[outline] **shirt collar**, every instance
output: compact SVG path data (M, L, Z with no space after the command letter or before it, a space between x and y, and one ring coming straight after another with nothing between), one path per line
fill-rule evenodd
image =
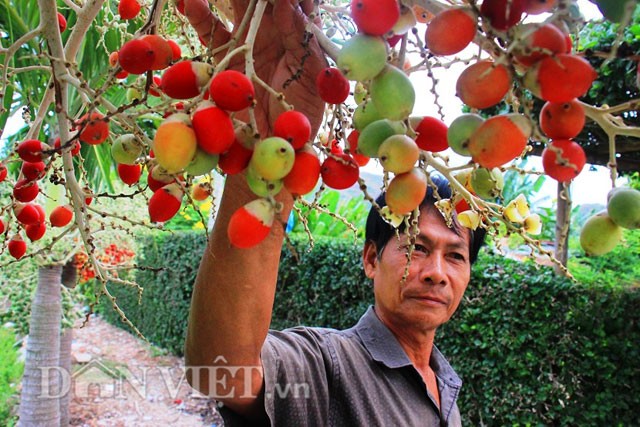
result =
M373 306L370 306L366 312L361 318L354 328L372 358L390 368L396 368L412 366L412 363L404 350L393 333L384 325L375 312ZM455 372L439 350L438 350L434 344L430 358L430 364L437 377L452 387L457 388L461 387L462 381Z

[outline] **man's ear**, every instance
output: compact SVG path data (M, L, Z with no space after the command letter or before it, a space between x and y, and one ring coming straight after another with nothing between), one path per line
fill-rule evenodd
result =
M364 246L363 253L363 262L365 275L370 279L374 278L377 265L378 261L378 257L376 245L371 241L367 241Z

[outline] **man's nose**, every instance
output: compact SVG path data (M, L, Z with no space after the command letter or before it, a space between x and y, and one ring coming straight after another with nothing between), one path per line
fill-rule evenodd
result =
M420 271L421 281L433 284L446 284L446 264L443 256L437 253L432 253L424 260Z

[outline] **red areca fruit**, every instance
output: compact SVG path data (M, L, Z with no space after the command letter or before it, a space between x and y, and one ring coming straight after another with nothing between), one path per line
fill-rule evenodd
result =
M346 79L340 70L334 67L327 67L319 72L316 78L316 86L320 97L326 102L332 104L340 104L346 100L350 91L350 85L348 79Z
M109 135L109 124L101 113L97 112L92 112L84 115L79 119L78 124L80 129L79 140L91 145L99 145L107 139Z
M192 199L198 201L202 201L206 199L211 196L212 192L212 188L210 184L206 182L201 182L193 185L191 191L191 195Z
M359 169L358 165L352 157L347 152L333 156L327 157L322 164L321 171L322 180L328 187L339 190L348 188L357 182L359 175Z
M160 166L152 166L149 170L147 178L147 183L151 191L155 192L166 185L175 182L175 178L171 175L165 172L157 172L163 170Z
M235 247L244 249L252 247L260 243L269 235L275 215L275 210L272 204L265 199L260 198L249 202L235 211L230 218L227 229L227 235L230 242Z
M21 169L21 172L25 179L29 181L33 181L41 179L44 175L46 164L40 161L41 162L23 162Z
M167 40L160 36L154 34L150 34L141 37L141 39L149 44L154 53L154 59L149 68L151 70L163 70L169 66L173 58L173 51Z
M57 12L57 20L59 28L60 33L64 32L66 30L67 26L67 21L65 17L59 12Z
M426 46L434 55L452 55L461 51L469 45L475 37L477 29L477 18L471 9L467 7L457 7L446 9L436 15L428 24L425 34L425 40Z
M585 114L584 109L578 100L575 99L568 102L562 102L558 103L552 102L546 102L542 108L540 114L540 128L550 139L570 139L576 137L583 129L585 122Z
M54 208L51 212L49 216L49 221L53 227L63 227L69 224L73 217L73 210L71 206L67 205L62 205Z
M532 130L531 124L528 118L520 114L513 113L490 117L485 121L474 131L469 140L468 149L472 159L482 167L490 169L501 166L514 159L522 153L525 148Z
M566 47L565 34L552 24L546 24L534 30L536 24L525 24L520 27L520 32L524 34L528 34L518 45L515 54L516 59L522 64L526 66L530 66L545 57L557 54L563 54L567 52Z
M8 173L6 166L4 163L0 163L0 182L2 182L5 180Z
M196 61L184 60L172 65L163 73L161 89L168 96L174 99L186 99L191 98L200 94L203 86L209 81L213 68L208 64Z
M192 123L196 136L197 144L201 149L210 154L220 154L228 150L235 140L235 133L233 123L227 112L219 108L209 101L202 101L198 106L192 117Z
M47 144L35 139L30 139L24 141L19 144L17 148L17 152L19 156L23 161L30 162L38 162L48 157L49 157L50 153L46 152L51 149Z
M25 228L25 233L32 242L40 240L44 235L46 231L46 223L43 221L28 225Z
M160 97L161 95L161 89L160 89L162 82L160 77L158 76L153 76L152 83L149 88L148 93L153 96Z
M240 111L252 105L255 95L255 89L250 79L243 73L233 70L225 70L215 75L211 81L209 91L211 98L219 108L230 111Z
M586 94L598 74L586 59L575 55L565 54L559 54L552 57L545 57L529 68L524 78L524 84L537 97L547 101L556 102L567 102Z
M295 195L305 195L312 191L315 187L319 179L321 166L318 156L314 149L310 145L306 145L296 152L294 164L290 172L284 177L283 182L285 188L291 193Z
M118 175L123 182L129 186L133 185L139 181L142 172L141 165L137 164L132 165L122 164L118 164L117 169Z
M141 39L142 38L138 38L125 42L118 52L118 61L123 70L131 74L142 74L151 69L151 67L155 60L155 51L149 42Z
M3 220L0 217L0 234L3 234L5 232L6 228L6 226Z
M488 19L492 27L500 31L506 31L518 23L521 19L525 9L526 0L483 0L480 10L481 15Z
M464 103L470 107L480 109L488 108L495 105L501 101L510 89L512 84L511 76L508 69L503 65L488 60L484 60L473 64L466 68L459 76L456 85L456 94Z
M17 260L21 259L25 255L27 248L26 242L22 238L19 234L15 234L10 240L7 245L10 255Z
M70 144L72 157L73 156L75 156L79 154L81 149L81 145L79 141L75 140ZM54 141L54 145L55 149L61 150L61 141L59 137L57 137ZM69 148L66 143L65 146L64 150L68 150Z
M179 184L174 182L166 185L154 192L149 201L148 211L152 222L165 222L172 218L179 211L181 204L183 195L183 191Z
M141 6L138 0L120 0L118 7L118 13L122 19L128 20L133 19L138 15L141 9Z
M307 117L303 113L293 110L282 112L274 122L274 135L282 138L288 141L296 151L301 148L309 141L311 135L311 125Z
M240 173L245 170L250 162L253 152L253 151L245 147L239 142L236 139L232 144L227 151L221 154L219 158L218 166L225 174L232 175Z
M37 197L39 193L39 187L36 181L30 181L26 179L20 179L15 185L13 191L13 195L15 199L21 202L26 203L33 201Z
M35 223L40 221L40 211L35 203L28 203L14 202L13 207L13 211L14 215L18 221L22 224L27 225Z
M359 153L357 150L358 146L359 132L353 129L347 137L349 152L353 158L360 167L365 166L370 161L370 157Z
M551 140L551 144L544 149L542 155L543 168L546 174L559 182L566 182L570 181L580 173L586 163L586 156L584 151L580 145L573 141L567 139Z
M400 9L397 0L352 0L350 5L351 9L351 17L356 24L360 32L370 35L377 36L381 36L390 31L400 16Z
M448 128L446 124L440 120L434 117L428 116L421 118L414 131L418 134L415 140L418 147L422 150L434 152L440 152L445 150L449 147L447 137Z
M170 39L166 41L169 45L172 51L172 61L176 61L180 59L182 55L181 53L181 49L177 42L176 41Z

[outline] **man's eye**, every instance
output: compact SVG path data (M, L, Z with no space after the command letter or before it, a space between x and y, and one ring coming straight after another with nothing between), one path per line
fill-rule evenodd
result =
M420 244L415 244L414 249L414 251L422 253L427 253L427 248L424 246Z
M466 256L464 254L460 253L455 253L455 252L451 254L451 257L455 259L460 261L464 261L466 260Z

